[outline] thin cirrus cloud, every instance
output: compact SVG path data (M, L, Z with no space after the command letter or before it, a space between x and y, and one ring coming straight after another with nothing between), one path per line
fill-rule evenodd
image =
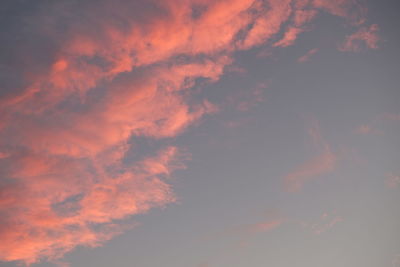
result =
M280 218L274 218L276 219L271 219L262 221L252 224L244 225L236 229L237 233L240 237L240 240L238 244L240 247L244 247L248 246L251 238L256 236L257 235L269 232L274 230L281 226L285 222L284 219Z
M377 116L376 116L368 122L360 125L356 128L354 132L358 134L369 135L367 134L376 135L382 135L385 133L382 129L385 125L390 123L391 124L396 123L400 121L400 115L395 113L383 113Z
M284 220L280 219L275 219L277 220L271 220L255 223L257 224L254 224L246 226L245 231L251 233L255 233L266 232L276 228L282 224Z
M243 112L246 112L253 108L254 108L261 103L265 102L265 98L263 89L265 89L268 87L267 83L258 83L254 88L250 88L246 90L242 90L238 92L230 94L227 99L226 101L225 108L233 106L235 110Z
M396 255L395 255L392 261L392 267L399 267L400 265L400 253Z
M310 230L313 234L318 235L320 235L328 231L334 227L336 225L344 220L343 217L337 214L336 211L334 211L330 213L326 212L321 215L319 219L312 223L302 222L301 225L306 229Z
M380 41L380 38L378 34L379 30L379 29L378 25L374 24L369 27L363 27L361 28L356 32L346 37L346 40L339 46L339 50L344 51L359 52L363 50L363 47L370 49L378 49L378 45Z
M284 182L285 190L289 192L298 192L303 188L304 184L324 174L326 174L334 170L337 160L337 156L332 150L329 144L325 141L321 135L319 127L316 121L313 126L309 129L309 133L315 146L321 151L318 155L308 160L296 168L291 172L284 177Z
M388 174L385 180L385 184L387 188L394 189L400 186L400 176L392 173L391 173L389 174Z
M383 133L384 132L378 129L373 128L372 126L367 124L363 124L356 128L355 133L365 135L369 134L378 135L382 135Z
M309 50L306 54L300 57L299 57L297 61L300 63L303 63L309 61L311 57L317 53L318 51L318 49L316 48Z
M272 0L268 1L250 0L134 1L39 1L30 4L38 6L22 13L29 15L18 24L9 26L13 31L3 33L2 42L8 53L3 75L5 79L0 98L0 165L1 181L0 204L0 261L19 261L28 265L43 260L56 260L77 246L97 246L125 229L119 221L175 201L172 190L165 179L173 170L184 167L178 148L171 146L163 148L140 160L127 165L126 152L135 149L135 137L160 139L177 136L195 121L217 110L216 106L204 99L195 101L190 94L190 89L200 77L215 83L233 61L232 54L236 51L250 49L283 36L276 46L287 46L292 44L304 27L318 12L323 11L342 17L364 19L352 1ZM288 176L288 180L297 180L325 172L333 167L334 156L325 143L322 155L295 173ZM21 37L14 42L14 36Z

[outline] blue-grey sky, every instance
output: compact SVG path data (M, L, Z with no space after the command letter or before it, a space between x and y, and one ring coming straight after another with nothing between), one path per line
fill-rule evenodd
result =
M400 74L400 37L397 1L313 0L262 0L108 1L11 1L5 0L0 11L0 267L27 265L34 267L66 266L77 267L260 267L264 266L337 267L400 267L400 141Z

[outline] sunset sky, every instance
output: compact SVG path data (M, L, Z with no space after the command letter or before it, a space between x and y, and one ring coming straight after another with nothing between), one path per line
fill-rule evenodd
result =
M394 0L3 0L0 4L0 267L324 267L400 267L400 35L399 2Z

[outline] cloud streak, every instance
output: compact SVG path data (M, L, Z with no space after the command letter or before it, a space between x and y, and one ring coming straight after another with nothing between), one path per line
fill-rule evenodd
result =
M387 188L394 189L400 186L400 176L389 173L391 174L388 174L385 180L385 184Z
M343 217L339 215L338 216L334 210L333 212L329 213L323 213L320 217L317 222L311 223L304 223L306 222L301 223L303 227L309 229L312 233L316 235L320 235L328 231L332 228L339 223L343 221Z
M299 58L298 59L297 61L300 63L303 63L309 61L312 56L315 55L318 51L318 49L316 48L309 50L307 53Z
M378 45L380 41L380 38L378 34L379 29L378 25L374 24L369 27L362 27L356 32L346 37L346 40L339 46L339 50L346 52L358 52L362 51L364 47L368 49L378 49Z
M309 129L309 133L312 138L314 144L321 152L320 154L309 160L299 166L293 171L286 175L284 178L285 189L289 192L296 192L301 190L305 183L317 177L330 172L333 171L336 165L337 157L332 151L330 146L322 137L320 133L319 127L316 122L313 127Z
M355 133L365 135L384 135L385 131L381 129L386 125L388 124L392 124L400 121L400 115L395 113L384 113L377 116L376 116L367 123L359 125L354 131Z

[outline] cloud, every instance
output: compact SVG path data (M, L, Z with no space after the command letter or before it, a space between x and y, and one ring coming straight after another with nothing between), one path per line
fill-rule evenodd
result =
M148 153L140 159L133 159L127 156L129 151L135 151L137 138L161 139L175 137L204 116L216 111L217 107L205 99L194 99L190 90L200 77L214 83L224 74L224 68L232 64L234 52L262 45L282 34L282 25L289 29L279 47L292 44L297 36L290 27L300 28L313 17L320 8L342 16L347 12L338 12L335 4L318 1L244 0L127 1L123 0L53 1L40 1L29 2L29 8L15 2L4 7L16 16L4 21L7 28L0 36L5 60L1 68L2 81L0 97L0 224L0 261L21 261L27 265L43 260L56 260L79 245L95 247L125 230L123 221L134 215L176 201L166 178L176 169L184 167L178 148L169 145ZM305 176L323 172L334 162L333 154L326 147L321 159L310 166L323 165L322 170L305 171ZM342 0L337 5L346 10Z
M400 265L400 254L396 254L398 255L395 255L392 261L392 267L399 267Z
M264 90L269 86L265 83L258 83L252 88L250 88L246 90L241 90L230 95L229 96L226 101L226 106L232 106L238 111L244 112L248 111L253 108L254 108L261 103L265 102Z
M245 226L244 231L251 233L260 233L269 231L276 228L283 223L283 220L282 219L278 219L276 220L269 220Z
M379 135L383 134L383 132L377 129L372 128L372 126L371 125L363 124L365 125L360 125L360 126L356 128L355 132L359 134L364 134L362 135L371 134Z
M231 233L233 237L235 235L239 237L240 237L240 240L235 244L242 248L249 246L251 239L258 235L272 231L280 226L286 221L282 218L276 217L278 218L270 218L251 224L242 225L235 228L231 229Z
M112 166L101 165L95 166L96 162L92 162L93 166L89 166L79 160L62 157L54 157L24 153L18 158L10 159L10 162L18 160L18 170L10 170L6 175L14 180L5 181L2 187L0 207L2 212L0 234L2 241L0 245L2 259L7 261L22 260L27 264L35 262L43 256L54 260L78 245L97 246L104 241L121 232L122 228L112 222L124 218L133 214L142 213L155 206L162 206L174 200L170 187L160 177L167 174L174 166L173 161L177 153L176 148L171 147L162 151L156 156L137 163L131 170L120 170L118 174L109 172L105 169Z
M300 33L304 32L307 28L307 23L311 21L315 16L317 12L314 7L305 1L299 1L295 3L296 10L292 12L291 23L286 28L282 38L278 41L274 43L274 47L286 47L292 45L295 41Z
M384 113L377 116L376 116L367 123L363 124L362 124L356 128L354 132L358 134L362 134L365 135L369 134L376 135L383 135L385 132L381 129L384 125L388 123L399 122L400 120L400 115L395 113Z
M381 115L380 118L387 121L392 121L397 122L395 121L400 121L400 114L392 113L385 113Z
M284 178L285 189L290 192L296 192L301 190L305 183L317 177L330 172L334 170L337 161L337 157L332 151L330 146L321 136L319 128L318 123L315 123L313 127L309 131L310 136L311 136L314 143L319 150L321 150L320 154L309 160L299 166L293 171L286 175Z
M221 231L212 233L207 235L204 239L207 240L212 240L216 239L220 240L227 239L235 239L239 238L240 242L246 242L254 236L271 231L279 227L288 220L278 211L273 209L268 209L259 214L260 218L249 223L236 224L225 229Z
M286 47L292 45L297 38L297 37L303 30L299 28L295 27L290 27L285 33L283 38L279 41L274 44L274 46Z
M308 223L302 222L302 226L310 230L313 234L318 235L322 234L328 231L332 228L337 224L343 221L343 217L339 215L337 215L335 211L331 213L323 213L320 217L317 222L312 223Z
M386 187L393 189L399 187L400 185L400 176L389 173L391 174L388 174L386 179L385 182Z
M307 53L299 58L298 59L297 61L300 63L303 63L309 61L312 56L318 52L318 49L316 48L309 50Z
M346 40L339 46L339 50L344 51L359 52L363 50L363 47L370 49L378 49L378 43L380 42L380 38L378 34L379 28L375 23L368 28L369 27L363 27L361 28L356 32L346 37Z
M315 7L330 13L336 16L339 16L345 18L353 24L356 25L362 25L365 21L365 17L367 10L361 3L361 1L357 0L337 0L333 1L329 0L312 0Z
M244 48L248 48L253 46L262 44L280 31L281 26L289 17L292 11L290 4L291 0L285 0L281 1L271 1L270 6L266 11L264 7L259 10L263 12L259 16L254 22L254 24L247 34L246 38L243 40L241 46Z

